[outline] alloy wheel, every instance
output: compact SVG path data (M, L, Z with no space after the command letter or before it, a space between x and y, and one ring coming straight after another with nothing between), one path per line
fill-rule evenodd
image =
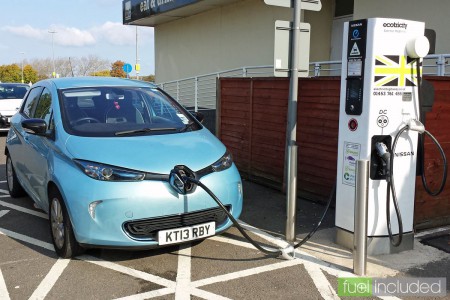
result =
M58 198L53 198L51 204L51 224L54 242L56 246L60 249L64 246L65 232L64 217L61 205Z

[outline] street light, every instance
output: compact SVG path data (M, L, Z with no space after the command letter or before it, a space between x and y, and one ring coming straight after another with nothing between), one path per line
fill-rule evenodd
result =
M56 75L55 67L54 50L54 34L57 33L55 30L49 30L48 32L52 34L52 47L53 63L53 71L52 75L55 79Z
M25 52L20 52L20 54L24 55L22 56L21 65L21 82L24 83L24 64L23 66L24 60L24 56Z

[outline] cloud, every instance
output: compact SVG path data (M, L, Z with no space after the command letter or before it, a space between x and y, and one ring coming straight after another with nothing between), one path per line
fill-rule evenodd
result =
M91 31L96 38L100 41L104 41L110 44L119 46L128 45L134 45L136 41L136 31L135 26L122 25L122 23L114 22L105 22L102 26L92 28ZM138 30L139 35L144 32L147 35L149 31L153 37L153 28L142 28L141 26Z
M48 31L57 31L53 36L55 45L80 47L93 45L97 43L105 43L117 46L130 45L134 45L136 41L136 32L134 26L123 25L122 23L108 21L101 25L87 29L82 29L71 27L67 27L60 25L54 25L50 26L50 29L44 29L34 28L29 25L25 25L16 27L10 26L5 26L0 28L3 31L9 32L15 35L26 38L44 41L50 41L52 36ZM153 36L153 28L140 27L138 32L145 35L147 39L149 35Z
M53 25L50 30L56 32L53 36L55 44L63 46L85 46L95 44L96 41L94 37L90 32L86 30L82 30L75 28L71 27L57 26ZM52 38L51 34L49 33L50 29L42 29L34 28L29 25L15 27L9 26L1 27L2 31L6 31L18 36L36 40L47 41Z

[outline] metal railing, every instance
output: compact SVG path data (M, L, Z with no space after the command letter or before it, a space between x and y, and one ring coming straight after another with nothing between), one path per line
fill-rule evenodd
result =
M206 74L188 78L160 83L158 85L183 105L194 111L216 108L216 79L223 77L270 77L274 76L273 65L267 65L265 66L252 66L239 68L213 73ZM423 63L423 69L424 75L446 76L450 76L450 54L435 54L426 56ZM341 61L321 61L310 63L309 77L330 76L339 76L341 72Z

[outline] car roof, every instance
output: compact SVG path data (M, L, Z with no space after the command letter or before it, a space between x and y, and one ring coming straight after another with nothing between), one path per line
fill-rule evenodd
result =
M29 89L29 85L28 84L18 83L2 82L0 82L0 86L19 86L28 87Z
M156 85L151 83L142 81L128 79L113 77L67 77L63 78L56 78L46 79L37 83L49 82L55 85L57 89L62 89L82 87L112 86L131 87L149 87L156 88Z

